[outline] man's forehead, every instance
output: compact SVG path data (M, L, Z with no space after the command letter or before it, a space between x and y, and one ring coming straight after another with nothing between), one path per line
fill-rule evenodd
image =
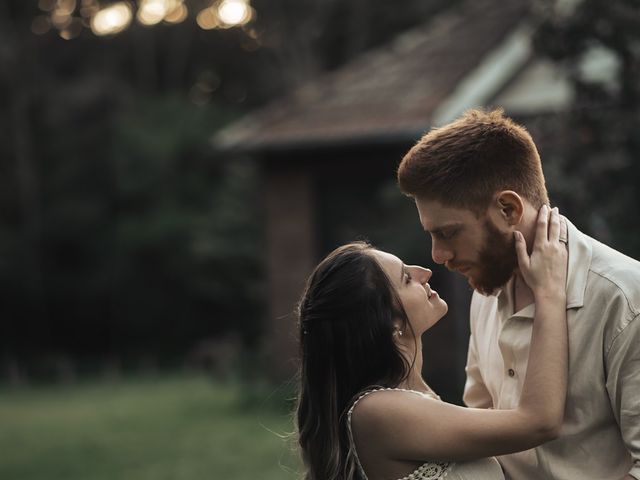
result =
M446 206L439 202L434 200L423 200L416 198L416 204L419 214L421 223L426 230L430 231L437 230L451 226L464 224L478 220L471 210L457 208Z

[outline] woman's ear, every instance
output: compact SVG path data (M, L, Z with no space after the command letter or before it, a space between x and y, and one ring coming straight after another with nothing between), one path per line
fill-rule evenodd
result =
M515 192L509 190L505 190L498 193L496 197L496 204L499 216L508 226L515 226L521 223L524 213L524 203L521 197Z
M403 327L402 326L401 322L397 321L396 320L393 324L393 337L397 339L398 339L404 335Z

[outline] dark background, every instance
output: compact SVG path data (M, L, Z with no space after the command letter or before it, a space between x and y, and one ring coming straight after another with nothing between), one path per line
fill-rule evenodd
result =
M121 33L101 37L92 33L80 10L96 2L73 2L5 0L0 6L0 376L3 382L48 381L117 371L172 369L230 342L246 353L243 358L255 358L265 327L265 292L260 170L251 156L230 158L212 148L211 139L217 130L314 78L391 39L395 34L455 7L457 3L443 0L393 2L367 1L256 0L250 3L255 16L243 26L206 30L199 27L194 16L211 2L186 1L190 14L180 24L141 25L135 20ZM551 1L531 2L539 27L535 48L569 70L576 92L574 109L539 121L540 127L567 133L546 173L553 200L581 229L633 257L640 257L640 226L638 219L640 168L640 23L637 2L618 0L582 0L571 15L558 17ZM427 241L419 238L418 226L405 236L385 228L385 223L349 205L359 205L357 188L337 185L334 196L324 199L325 218L360 216L370 228L365 235L388 250L410 254L419 240L426 259ZM613 51L620 61L613 88L583 81L576 66L584 50L596 43ZM374 198L389 216L406 215L408 206L398 206L391 180L382 182ZM363 232L335 232L336 224L330 222L318 233L324 254L334 239ZM69 20L52 24L52 13L63 5L74 7ZM234 373L258 367L233 366Z

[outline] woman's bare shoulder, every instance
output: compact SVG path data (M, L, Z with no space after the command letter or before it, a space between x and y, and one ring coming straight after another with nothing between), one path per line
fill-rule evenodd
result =
M439 401L429 396L416 391L399 389L381 389L368 392L361 396L355 403L352 410L351 419L353 429L365 434L373 430L378 431L382 428L388 427L393 428L398 426L398 422L403 418L407 408L422 408Z

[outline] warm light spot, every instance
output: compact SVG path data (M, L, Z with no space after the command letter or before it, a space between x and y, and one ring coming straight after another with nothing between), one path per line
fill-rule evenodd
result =
M161 22L166 14L165 6L163 0L146 0L141 2L137 15L137 20L144 25L153 25Z
M50 30L51 26L50 22L48 17L44 15L41 15L36 17L33 21L31 26L31 30L34 34L41 35L45 34Z
M218 6L218 14L221 21L227 26L233 26L246 24L251 18L251 8L246 1L240 0L223 0Z
M128 3L122 2L118 2L107 7L99 11L91 20L91 30L97 35L108 35L117 33L122 31L130 24L132 17L132 12Z
M57 0L56 9L56 13L62 16L70 16L74 11L76 7L76 0Z
M165 16L164 20L169 23L175 24L183 22L187 18L188 14L188 10L185 4L180 4L179 6L167 15Z
M199 12L196 19L197 22L200 27L205 30L210 30L220 26L220 21L218 17L217 13L213 8L209 7Z
M72 17L68 14L63 11L55 10L51 15L51 21L54 26L60 30L62 30L68 26L72 22Z
M60 35L63 39L69 40L78 37L81 33L83 29L83 23L81 19L77 18L73 18L73 19L69 26L63 30ZM61 34L64 33L64 35Z
M173 17L174 12L179 16L181 12L177 12L183 4L183 0L142 0L137 14L137 18L140 23L147 25L154 25L169 17Z

